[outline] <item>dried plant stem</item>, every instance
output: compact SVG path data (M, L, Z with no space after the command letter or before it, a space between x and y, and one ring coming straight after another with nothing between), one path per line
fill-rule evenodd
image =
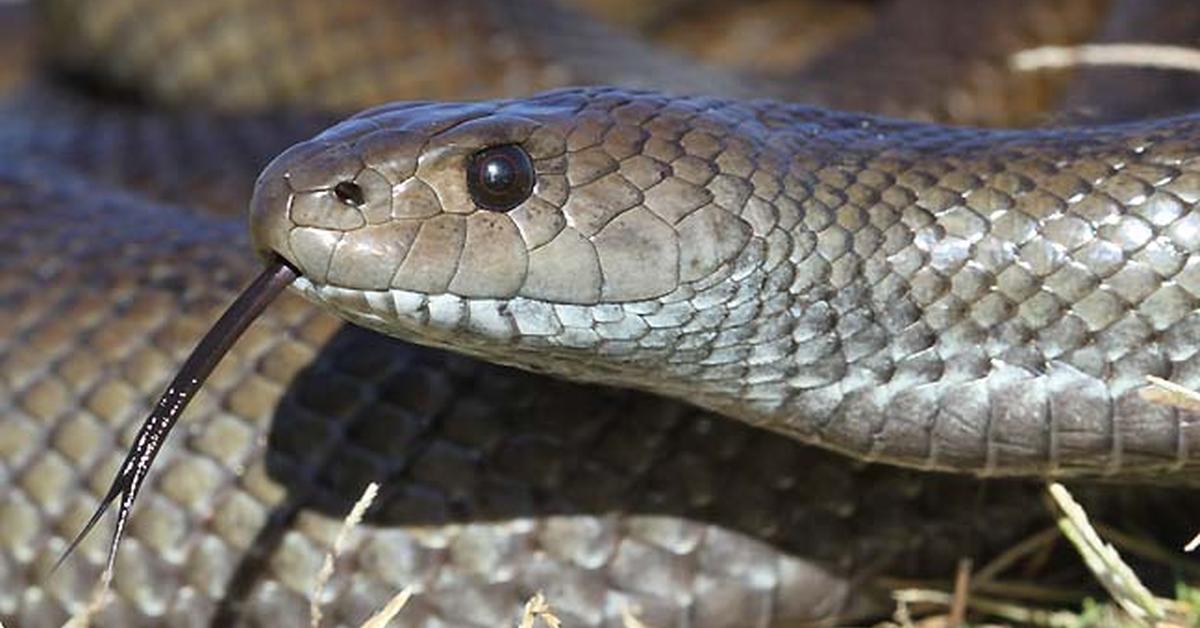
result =
M1200 72L1200 49L1178 46L1132 43L1114 43L1110 44L1091 44L1075 46L1047 46L1023 50L1010 57L1012 67L1021 71L1076 67L1084 65L1142 67Z
M320 605L320 599L327 584L333 573L335 560L342 554L350 533L361 521L366 511L374 500L378 492L378 483L371 482L366 488L345 519L334 542L333 548L325 556L324 562L317 575L316 580L310 599L310 624L312 628L319 628L322 618L322 613Z
M1086 513L1062 484L1052 483L1048 487L1049 496L1059 514L1058 523L1063 533L1076 548L1097 580L1109 593L1117 604L1134 620L1143 625L1151 625L1164 619L1165 613L1158 601L1111 545L1102 540L1088 520Z

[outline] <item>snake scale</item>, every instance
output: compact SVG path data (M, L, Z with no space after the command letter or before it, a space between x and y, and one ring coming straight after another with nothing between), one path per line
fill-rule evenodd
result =
M1067 130L1000 131L954 128L731 97L805 95L839 105L823 72L857 66L831 58L786 88L695 66L530 0L499 12L468 2L392 15L370 4L209 3L174 12L169 2L79 3L62 0L41 6L44 24L64 42L52 55L71 80L104 78L116 93L80 94L49 78L7 97L0 132L1 301L0 396L5 418L0 448L0 619L17 626L59 625L84 603L106 560L108 520L52 578L48 569L97 504L145 412L187 350L257 267L250 250L279 252L301 271L306 295L371 328L581 380L631 386L685 399L708 410L629 390L569 383L396 341L347 325L285 294L228 354L157 463L116 560L115 599L95 618L98 625L306 625L312 580L350 502L370 480L383 482L383 495L341 561L323 599L329 623L355 625L401 587L414 586L405 625L495 626L510 623L531 593L543 589L568 625L618 625L626 607L651 626L785 625L876 616L890 607L877 576L945 577L960 556L990 556L1042 525L1037 485L869 465L796 442L814 442L874 459L988 475L1063 474L1188 483L1194 430L1188 416L1146 405L1132 392L1148 372L1193 385L1197 171L1194 117ZM527 198L501 212L477 208L463 174L472 157L499 145L527 153L536 178ZM259 167L287 146L335 122L334 112L395 98L493 97L565 83L615 83L721 96L680 98L623 89L574 89L519 100L384 106L351 119L286 152L264 172L252 205L253 236L240 218ZM1082 487L1094 512L1170 512L1176 492ZM933 117L982 122L992 111L928 106L941 90L928 87L877 104L886 114L935 109ZM411 62L442 24L508 39L462 37L461 56ZM177 40L217 49L210 62L179 72ZM404 25L380 15L418 16L407 39L364 24ZM246 14L274 25L249 42L235 36ZM356 74L338 70L337 58L390 59ZM1066 18L1068 42L1097 26ZM869 32L848 60L879 43ZM1076 18L1083 3L1055 4Z
M1200 168L1192 154L1200 117L1072 131L988 132L900 122L787 105L682 98L626 91L567 90L525 100L436 106L401 104L369 111L290 149L263 173L250 211L257 248L282 255L299 270L298 287L306 296L369 328L573 379L647 389L870 460L985 474L1187 472L1200 434L1190 414L1144 400L1138 392L1149 374L1197 387L1191 339L1200 334L1200 211ZM500 208L485 204L468 183L469 159L496 146L520 147L533 187ZM340 186L352 186L355 198L339 198Z

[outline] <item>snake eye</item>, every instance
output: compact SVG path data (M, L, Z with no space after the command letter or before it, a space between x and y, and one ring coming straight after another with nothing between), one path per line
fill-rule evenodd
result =
M476 153L468 160L467 171L467 183L469 191L475 204L482 209L503 212L516 207L531 195L536 180L532 161L526 151L517 145L508 144L486 148Z
M341 181L334 186L333 191L334 196L341 202L347 205L355 207L359 207L365 204L365 195L363 189L357 184L351 181Z

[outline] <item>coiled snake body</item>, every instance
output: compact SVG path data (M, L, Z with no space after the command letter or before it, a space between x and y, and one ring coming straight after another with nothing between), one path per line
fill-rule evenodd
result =
M92 535L52 578L48 570L102 496L145 410L189 347L254 269L250 248L281 255L303 274L297 287L343 316L387 333L580 380L652 390L770 429L765 431L644 393L572 384L406 345L347 326L285 295L231 351L158 461L117 557L113 601L94 619L98 625L306 625L313 579L347 506L369 480L383 481L383 494L342 558L322 600L329 623L356 624L401 587L414 586L404 625L498 626L512 621L521 602L540 589L570 625L615 625L629 608L649 625L744 626L869 617L891 608L877 576L942 577L962 555L990 556L1042 524L1035 485L866 465L798 444L797 438L875 460L983 475L1077 475L1191 482L1192 417L1144 403L1134 392L1151 373L1193 386L1198 197L1194 117L1071 130L994 131L926 125L784 104L593 88L481 103L390 105L361 114L284 153L258 179L249 240L243 222L198 210L239 213L261 162L333 119L326 115L174 113L136 104L207 99L223 107L262 95L270 106L305 102L293 56L271 56L272 37L257 38L186 74L146 50L188 28L228 43L238 2L173 14L151 0L108 5L47 2L49 22L95 7L108 11L68 25L62 51L69 65L102 58L86 47L103 25L137 24L106 45L119 83L146 78L133 103L96 105L43 86L10 97L0 129L0 323L0 399L5 415L0 450L0 619L17 626L58 625L84 605L106 559L108 531ZM506 18L530 47L552 40L576 83L635 82L644 46L607 54L593 32L524 0ZM536 180L528 198L504 212L478 208L464 175L472 157L494 146L516 146L530 156ZM334 108L396 65L313 73ZM695 91L715 75L657 57L643 73L666 75L675 91ZM305 19L281 19L268 32L319 57L322 42ZM302 10L372 34L371 19L320 2ZM491 9L452 3L446 22L473 29ZM504 72L538 88L555 81L519 62ZM1139 488L1136 503L1169 520L1154 491ZM1095 490L1093 513L1126 500L1118 491ZM755 93L754 81L713 81L723 94ZM232 63L241 53L280 72ZM491 97L505 85L470 82ZM544 18L563 29L528 29Z

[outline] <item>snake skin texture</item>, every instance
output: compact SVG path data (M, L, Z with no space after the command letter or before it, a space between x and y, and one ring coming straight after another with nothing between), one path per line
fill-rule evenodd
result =
M402 617L416 625L493 626L513 621L524 598L543 589L564 619L578 625L614 625L627 604L653 625L740 625L854 616L887 608L870 581L877 573L916 576L947 572L962 552L994 552L1039 523L1036 486L904 473L881 467L848 465L843 459L655 397L555 382L397 343L348 327L291 297L273 306L224 361L161 460L118 558L114 600L97 619L97 625L220 625L233 619L252 626L306 625L308 592L340 518L368 480L382 481L385 492L342 561L329 589L326 614L351 626L405 585L419 593ZM58 626L86 600L105 559L108 519L58 575L48 577L49 566L92 509L137 424L177 362L255 268L241 224L98 189L93 181L6 171L3 181L4 266L19 271L5 281L3 363L5 404L2 617L14 626ZM40 276L52 290L35 289L20 277Z
M286 152L263 173L250 213L258 249L278 253L302 271L298 286L311 299L371 329L573 379L640 388L680 399L855 456L922 468L1000 474L1191 476L1200 432L1193 415L1141 399L1146 374L1200 386L1194 358L1200 327L1200 161L1194 151L1200 120L1195 115L1127 126L1016 132L933 126L762 101L751 103L585 88L496 103L385 106L357 116ZM477 209L466 188L465 165L471 154L496 144L519 144L531 155L538 179L533 195L508 213ZM358 183L367 202L350 208L331 191L342 180Z
M200 103L227 111L298 106L347 113L393 100L509 97L565 85L606 84L735 97L773 97L832 107L960 124L999 126L1036 124L1060 94L1068 76L1064 73L1013 73L1007 65L1009 55L1028 46L1085 43L1101 27L1109 0L890 0L870 20L851 20L844 26L830 18L848 8L824 8L821 2L790 1L821 16L808 16L792 5L792 17L773 16L769 6L708 6L710 27L727 33L743 11L763 11L763 19L777 26L795 21L798 35L772 33L743 36L792 59L793 66L762 67L749 52L729 52L711 37L680 44L665 26L690 13L677 5L687 1L660 0L664 32L650 33L695 56L704 48L717 49L724 64L750 57L726 71L692 63L546 0L508 0L503 5L469 0L354 0L332 3L315 0L210 0L179 6L178 0L44 0L38 4L46 33L45 56L53 67L129 97L178 107ZM851 31L803 64L805 54L789 52L812 44L813 22L825 33L841 28Z
M367 481L381 481L382 493L340 560L323 598L327 626L356 626L400 588L414 587L401 626L512 626L524 601L541 589L568 626L618 626L627 607L649 626L786 626L866 621L891 612L887 578L946 578L962 556L982 562L1046 526L1037 484L912 471L856 462L667 398L546 378L392 340L342 322L287 294L238 343L180 423L143 491L118 561L112 601L93 620L95 626L307 626L312 583L344 515ZM387 99L502 97L570 83L617 83L730 95L803 94L811 82L768 86L690 64L538 1L523 0L502 16L488 3L437 3L436 20L427 3L92 1L47 0L38 4L44 65L33 84L0 100L0 389L0 621L11 627L59 626L86 603L102 567L112 522L107 519L53 577L48 569L97 504L145 413L193 343L257 269L243 215L255 176L273 155L356 109ZM1188 493L1162 489L1079 486L1093 517L1134 528L1149 522L1172 544L1186 540L1195 526ZM959 88L942 75L922 97L942 104ZM255 39L240 39L247 16L268 27ZM387 52L364 66L363 51Z
M54 84L36 83L0 102L0 115L11 122L0 126L0 158L10 163L34 164L47 171L63 170L80 172L103 185L133 191L150 198L182 204L193 209L228 216L244 216L254 173L298 138L317 132L337 119L327 114L299 111L233 114L209 111L173 112L121 103L113 103Z
M569 0L571 4L577 5L621 27L632 30L648 40L684 54L689 58L744 74L779 76L796 73L806 68L816 56L836 49L874 24L878 4L871 0L846 2L839 0L758 0L740 3L694 2L686 0L662 0L658 2L643 2L636 0Z
M52 64L69 73L86 75L142 99L179 106L200 102L217 109L236 110L298 106L346 112L412 95L433 99L494 97L580 83L635 85L741 96L770 93L774 87L703 67L653 48L566 8L543 0L511 0L502 4L464 0L352 0L348 2L215 0L189 3L184 8L172 0L47 0L39 5L53 46L46 52Z

